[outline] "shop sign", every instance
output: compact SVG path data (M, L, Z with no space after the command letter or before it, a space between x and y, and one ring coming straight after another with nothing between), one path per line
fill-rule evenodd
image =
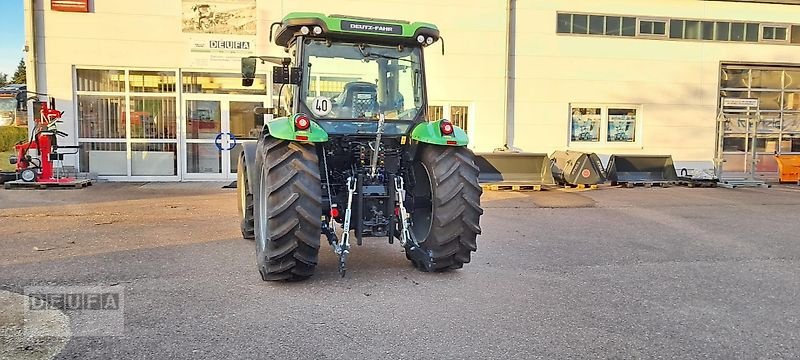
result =
M759 99L755 98L722 98L722 107L759 107Z
M89 12L89 0L51 0L51 11L72 12L80 12L85 13Z

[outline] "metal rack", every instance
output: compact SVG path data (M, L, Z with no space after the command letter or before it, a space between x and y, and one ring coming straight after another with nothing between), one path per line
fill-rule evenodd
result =
M719 186L728 188L743 187L770 187L764 181L756 179L755 172L759 160L757 156L756 143L758 136L758 126L763 120L760 107L759 98L721 98L717 119L717 132L715 164L715 171ZM725 161L723 157L725 132L728 125L735 121L742 124L747 128L745 141L747 153L746 157L749 163L745 170L744 177L733 177L725 176L723 172L723 165ZM741 111L725 111L733 108ZM754 107L755 113L751 112Z

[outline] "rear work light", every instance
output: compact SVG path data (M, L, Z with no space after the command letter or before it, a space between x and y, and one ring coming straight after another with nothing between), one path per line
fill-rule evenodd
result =
M442 121L440 124L440 128L442 135L452 135L454 130L453 126L450 122L446 121Z
M309 129L310 125L310 121L308 117L304 115L300 115L295 118L295 126L296 130L305 130Z

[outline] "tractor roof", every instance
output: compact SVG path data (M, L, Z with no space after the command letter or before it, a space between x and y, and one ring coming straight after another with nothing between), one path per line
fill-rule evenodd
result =
M294 12L286 15L281 22L275 38L276 45L287 47L295 37L301 35L312 37L343 41L373 42L393 45L398 44L421 44L427 46L439 40L439 30L434 24L419 22L411 23L407 21L359 17L340 15L325 15L320 13L306 12ZM314 31L315 26L323 31L318 34Z

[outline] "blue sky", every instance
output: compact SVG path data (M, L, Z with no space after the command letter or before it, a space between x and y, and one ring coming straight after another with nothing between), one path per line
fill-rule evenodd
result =
M2 23L3 35L0 39L0 73L7 73L11 78L20 60L23 56L24 38L23 7L23 0L0 0L0 25Z

